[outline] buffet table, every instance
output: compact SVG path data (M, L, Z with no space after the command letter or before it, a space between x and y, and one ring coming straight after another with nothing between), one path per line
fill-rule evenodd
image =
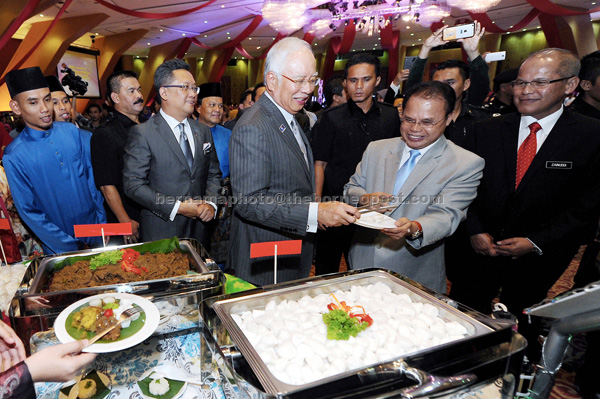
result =
M129 349L113 353L99 354L90 368L107 375L112 383L110 399L141 398L140 390L137 383L146 372L154 367L167 366L177 368L188 378L198 381L199 385L188 384L187 388L181 398L185 399L200 398L211 398L218 399L236 397L234 390L216 367L209 369L202 366L202 339L198 328L191 329L152 337L144 342ZM59 398L60 389L73 383L37 383L36 390L38 399L54 399ZM31 341L37 343L34 350L39 350L44 346L56 343L54 334L51 332L37 333Z

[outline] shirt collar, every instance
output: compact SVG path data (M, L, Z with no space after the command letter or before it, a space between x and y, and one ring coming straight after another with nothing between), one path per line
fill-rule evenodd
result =
M115 110L113 116L126 128L128 128L134 125L136 125L136 122L131 119L126 115L119 112L120 111ZM142 122L140 118L140 123Z
M365 115L369 114L369 113L377 111L378 113L382 113L381 112L378 102L374 96L372 96L372 104L369 110L365 114L363 111L352 99L347 99L347 104L351 113L358 112Z
M436 140L436 141L425 147L417 150L420 151L420 155L421 157L425 155L425 153L431 149L434 145L438 143L438 142L442 136ZM405 144L403 152L403 156L409 154L410 151L414 149L410 148L405 142Z
M27 132L27 134L31 139L36 140L40 140L50 136L52 134L53 130L54 127L57 122L53 122L52 126L47 130L41 130L33 129L27 126L24 128L24 132ZM69 123L67 122L61 122L64 123Z
M269 100L272 101L282 114L289 126L290 125L291 127L291 122L294 118L294 115L290 113L279 105L266 90L264 94L265 95L266 95Z
M178 121L174 118L165 113L162 108L159 111L171 129L171 130L176 131L177 126L181 123L185 124L184 125L187 129L191 129L187 118L180 122ZM177 132L179 132L178 129Z
M531 123L538 122L541 126L543 132L549 133L556 123L562 114L564 110L564 106L561 105L560 109L549 115L539 120L538 120L532 116L521 116L520 129L522 130L528 127Z

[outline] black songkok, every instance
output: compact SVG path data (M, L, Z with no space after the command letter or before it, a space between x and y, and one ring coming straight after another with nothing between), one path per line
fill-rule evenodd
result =
M212 82L214 83L205 83L200 86L200 92L198 96L198 101L201 101L203 99L207 97L220 97L222 98L221 88L220 83L216 83Z
M63 87L59 80L57 76L49 75L51 76L46 76L45 78L48 84L50 91L50 92L54 92L61 91L66 93L66 92Z
M32 67L28 68L10 71L6 76L6 82L11 98L15 98L19 94L27 91L36 90L42 88L47 88L48 84L40 68L38 67Z

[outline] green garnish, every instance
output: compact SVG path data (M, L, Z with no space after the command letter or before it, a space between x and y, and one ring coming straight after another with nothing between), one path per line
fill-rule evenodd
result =
M104 252L95 257L91 259L89 267L92 270L96 270L98 267L109 264L115 264L122 260L123 251L118 250Z
M119 305L116 301L111 303L105 304L103 305L103 309L118 309L119 307Z
M360 322L355 318L348 315L344 310L338 309L334 309L322 315L323 320L327 327L327 338L331 340L348 340L350 336L356 337L358 333L365 330L370 325L366 322Z

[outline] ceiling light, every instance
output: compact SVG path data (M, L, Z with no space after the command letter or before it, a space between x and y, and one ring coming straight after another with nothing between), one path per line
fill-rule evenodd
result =
M410 26L406 26L406 29L410 29Z
M207 36L209 35L204 35L205 38L209 37Z
M42 14L38 15L41 17L44 17L44 15Z
M147 44L150 45L152 44L148 42Z
M95 33L95 35L99 35L99 33Z
M523 29L524 33L527 29Z
M184 33L182 33L182 36L186 36L186 34Z
M542 27L538 26L537 25L536 29L540 29Z
M247 39L252 40L252 38L250 37Z
M242 60L246 59L244 58L246 57L242 57Z
M419 37L418 41L422 41L421 37L420 39Z
M221 5L221 8L225 8L225 5Z
M414 33L411 33L410 36L414 36Z
M228 35L231 33L227 32L225 33Z
M204 23L208 23L207 19L206 21L205 19Z
M165 30L161 29L160 28L160 32L163 32Z
M411 46L415 46L414 42Z
M228 35L227 39L230 40L231 39Z
M256 48L257 50L261 49L261 46L257 46Z

